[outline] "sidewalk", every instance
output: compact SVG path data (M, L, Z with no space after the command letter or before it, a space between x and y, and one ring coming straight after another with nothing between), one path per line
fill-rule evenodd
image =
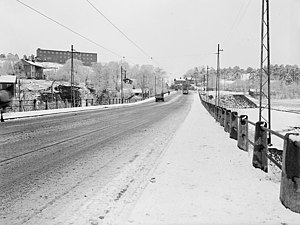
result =
M300 214L294 213L283 206L279 199L280 183L270 180L269 175L251 166L249 154L238 149L235 140L229 139L229 135L213 119L200 103L199 97L195 95L194 103L188 116L170 144L159 164L152 174L153 179L144 191L127 218L122 224L133 225L143 224L151 225L168 224L172 225L213 224L300 224Z
M92 110L96 110L110 108L124 107L133 106L139 104L146 103L144 102L154 101L154 97L152 97L145 100L140 101L132 103L117 104L105 105L90 106L86 107L84 106L82 107L64 108L57 109L41 110L32 111L14 112L3 113L4 120L18 119L31 117L42 116L65 113L83 111Z

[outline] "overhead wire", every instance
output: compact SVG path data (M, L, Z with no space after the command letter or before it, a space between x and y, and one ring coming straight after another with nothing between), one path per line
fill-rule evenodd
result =
M94 41L89 38L88 38L76 31L57 21L48 16L41 12L28 5L23 2L19 0L15 0L18 2L28 8L34 11L44 17L48 19L62 27L68 30L84 39L109 52L116 56L120 57L120 58L124 57L119 54L105 47Z
M231 27L230 30L227 35L224 41L225 44L230 38L231 38L235 31L236 30L243 19L246 13L246 12L248 9L251 2L251 0L248 0L248 3L244 2L243 6L242 4L237 15L234 21L234 22Z
M93 4L88 0L86 0L98 13L102 16L115 28L129 41L142 52L145 56L149 57L149 59L156 63L159 67L161 67L159 63L155 60L154 61L153 57L149 54L143 49L135 42L131 39L119 28L107 17Z

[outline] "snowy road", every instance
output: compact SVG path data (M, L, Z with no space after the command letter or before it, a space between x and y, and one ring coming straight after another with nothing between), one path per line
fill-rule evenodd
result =
M108 215L113 216L118 210L118 204L124 193L132 192L131 201L138 196L138 188L142 187L148 179L147 175L155 164L179 126L184 120L189 111L194 99L191 95L187 96L179 95L170 95L165 103L156 103L152 102L131 107L97 110L49 116L12 121L1 124L0 155L0 176L1 184L0 189L1 201L0 205L1 211L0 224L70 224L75 222L79 224L90 224L94 218L103 219Z

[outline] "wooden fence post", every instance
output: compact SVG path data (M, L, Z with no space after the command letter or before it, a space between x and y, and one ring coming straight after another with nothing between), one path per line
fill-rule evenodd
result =
M254 145L253 156L252 165L256 168L258 168L264 171L264 172L268 172L268 161L267 154L268 150L267 143L267 131L261 128L263 127L267 127L267 126L266 122L261 122L256 122L255 129Z
M298 137L298 140L293 140L289 137L293 134L294 138L296 134L289 133L285 135L284 142L282 165L281 185L280 188L280 199L283 205L293 211L293 212L300 213L300 142Z
M33 101L33 110L35 111L37 109L36 106L37 100L35 98Z
M248 151L248 124L247 119L248 121L248 116L246 115L241 115L239 119L238 132L238 143L237 145L241 150Z
M22 104L22 100L19 100L19 112L22 112L22 107L23 109Z

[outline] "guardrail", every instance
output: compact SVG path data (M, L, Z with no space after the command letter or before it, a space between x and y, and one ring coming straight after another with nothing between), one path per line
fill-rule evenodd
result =
M242 150L248 152L250 144L253 148L252 165L256 168L260 169L265 172L268 172L269 160L277 166L281 171L280 194L280 199L283 205L296 213L300 213L300 141L298 133L288 133L284 135L267 128L266 122L259 121L255 122L248 120L248 115L238 115L238 113L222 107L217 106L210 102L205 101L199 93L202 104L207 110L224 129L225 132L229 133L229 137L237 141L237 147ZM268 132L282 139L284 143L283 149L278 149L268 146L268 141L267 134ZM254 140L250 140L249 135L249 126L255 126Z

